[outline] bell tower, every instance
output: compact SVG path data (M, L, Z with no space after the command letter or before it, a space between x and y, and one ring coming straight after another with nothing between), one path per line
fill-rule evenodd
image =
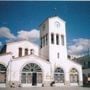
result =
M67 53L66 40L66 36L65 25L65 21L64 21L60 18L57 16L53 17L51 17L45 20L40 26L40 37L41 43L40 52L40 56L41 56L47 60L48 60L52 63L58 62L59 61L66 60L67 58Z

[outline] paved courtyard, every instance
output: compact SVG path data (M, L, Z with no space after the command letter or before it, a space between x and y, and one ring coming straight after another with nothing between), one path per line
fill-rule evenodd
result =
M0 90L90 90L90 88L86 87L32 87L28 88L0 88Z

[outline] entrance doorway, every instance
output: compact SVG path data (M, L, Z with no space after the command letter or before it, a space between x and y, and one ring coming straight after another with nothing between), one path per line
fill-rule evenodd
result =
M79 75L78 71L74 68L73 67L70 71L70 84L73 85L78 85L79 81Z
M33 86L37 85L37 73L32 73L32 86Z
M30 63L28 64L23 68L21 76L21 83L26 86L34 86L42 84L42 72L41 68L37 65L33 63Z

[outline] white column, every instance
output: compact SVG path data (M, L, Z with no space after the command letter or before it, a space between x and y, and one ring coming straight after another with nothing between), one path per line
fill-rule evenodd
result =
M65 85L70 85L70 75L68 71L66 71L64 75L65 75Z
M79 71L79 85L82 86L83 84L83 77L82 68L80 68Z

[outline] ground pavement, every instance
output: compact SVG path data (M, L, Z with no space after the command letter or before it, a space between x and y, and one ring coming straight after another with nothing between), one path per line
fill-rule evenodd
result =
M0 90L90 90L90 88L88 87L30 87L26 88L0 88Z

